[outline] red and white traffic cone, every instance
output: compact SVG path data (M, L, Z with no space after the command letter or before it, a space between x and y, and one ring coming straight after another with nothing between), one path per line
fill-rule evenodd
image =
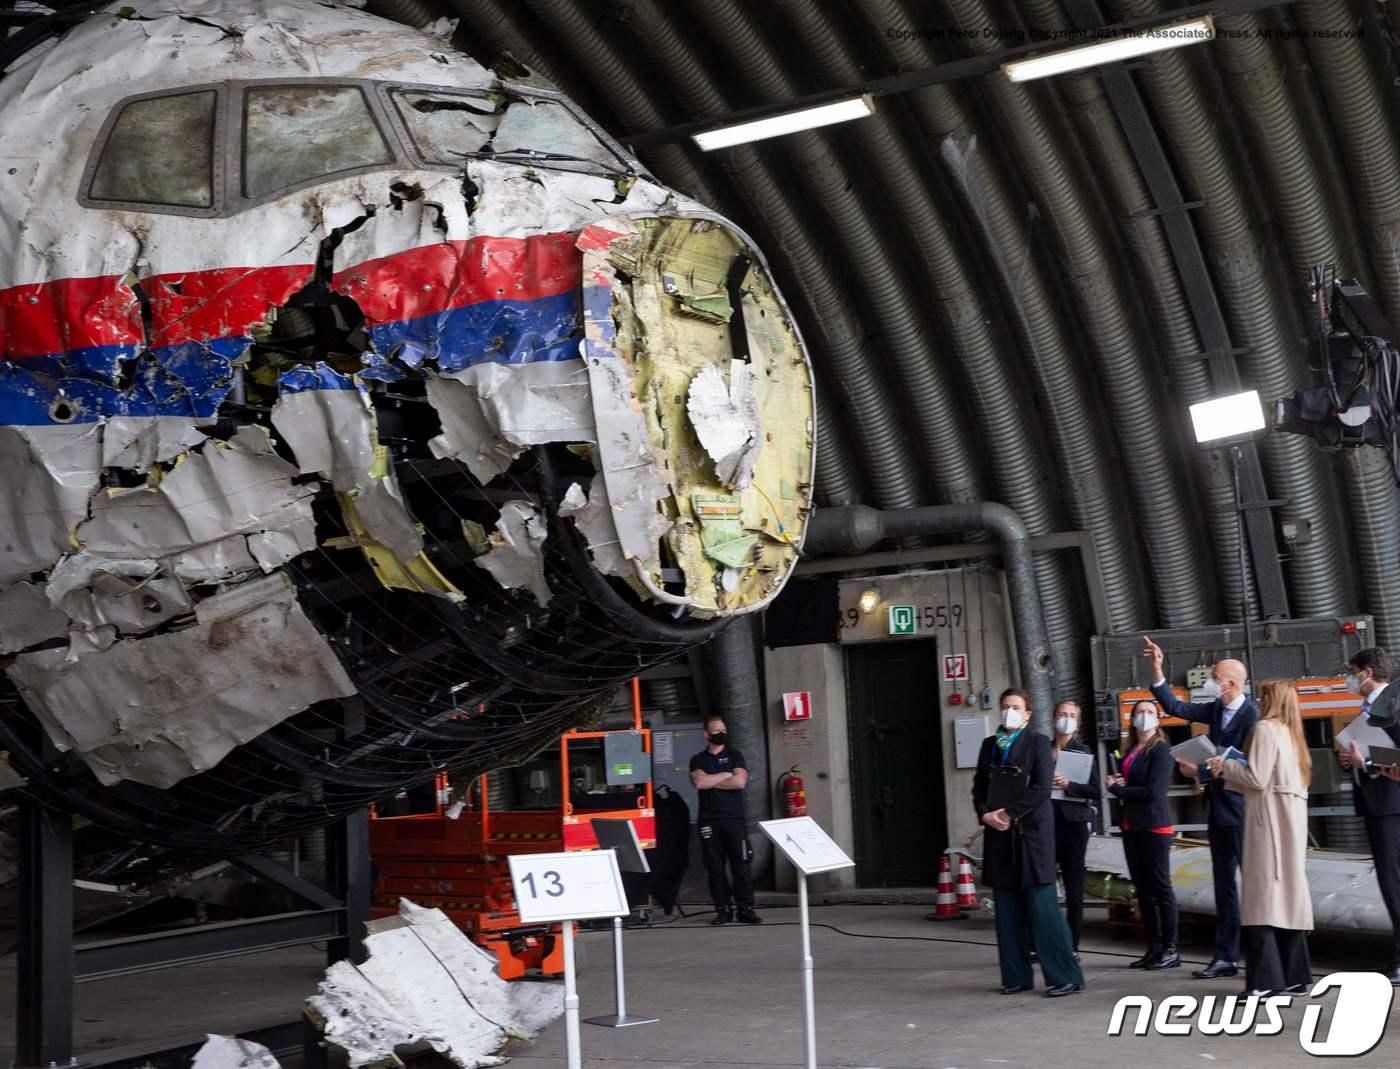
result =
M957 883L957 905L962 908L976 908L978 904L974 879L970 862L966 855L959 855L959 861Z
M962 914L958 907L958 903L954 888L948 855L945 853L941 856L936 910L927 916L929 920L940 921L962 919Z

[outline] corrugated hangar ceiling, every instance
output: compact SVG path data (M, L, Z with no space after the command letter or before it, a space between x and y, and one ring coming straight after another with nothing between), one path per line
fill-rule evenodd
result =
M370 0L369 9L422 27L441 17L460 18L456 42L489 62L508 54L557 83L625 144L638 134L930 68L951 79L878 99L875 118L704 155L682 140L639 150L659 178L741 221L767 251L801 317L821 387L820 500L891 507L996 499L1018 510L1034 534L1081 528L1094 533L1113 631L1239 619L1240 571L1229 454L1194 447L1186 406L1239 384L1272 401L1311 384L1308 273L1318 263L1359 279L1400 320L1400 145L1396 135L1397 49L1387 4L1371 0L1175 5L1149 0L743 2L739 0ZM1385 596L1400 577L1400 515L1389 466L1380 449L1327 453L1306 437L1272 434L1245 457L1245 503L1272 500L1291 616L1374 612L1381 642L1394 641L1398 621ZM1107 69L1014 85L998 71L999 52L1075 29L1190 11L1215 15L1217 40ZM1044 554L1038 572L1062 690L1083 688L1082 640L1090 625L1075 560Z

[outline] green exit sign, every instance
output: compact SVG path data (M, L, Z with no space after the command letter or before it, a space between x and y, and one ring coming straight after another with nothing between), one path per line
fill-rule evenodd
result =
M911 605L890 605L888 609L889 635L912 635L916 633L917 625L917 619L915 607Z

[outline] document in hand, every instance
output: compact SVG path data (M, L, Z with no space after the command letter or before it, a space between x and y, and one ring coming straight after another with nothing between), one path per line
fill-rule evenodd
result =
M1189 739L1172 747L1173 757L1177 760L1196 764L1200 764L1217 755L1218 751L1216 745L1212 743L1207 734L1202 733L1193 736Z
M1336 743L1344 749L1348 749L1352 741L1357 741L1363 756L1369 758L1371 746L1392 747L1395 743L1385 731L1369 723L1369 719L1359 716L1336 735Z
M1066 750L1062 749L1058 755L1054 773L1064 776L1071 783L1087 783L1091 775L1094 757L1091 753ZM1067 796L1064 789L1054 789L1051 793L1052 799L1062 799Z
M1242 765L1248 765L1248 761L1244 753L1232 746L1226 746L1220 752L1220 756L1227 760L1233 760L1238 762Z

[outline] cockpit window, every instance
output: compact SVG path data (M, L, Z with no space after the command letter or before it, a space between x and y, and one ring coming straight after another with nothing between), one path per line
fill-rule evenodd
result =
M217 94L208 90L136 100L125 105L114 123L96 167L89 194L92 199L207 209L213 205L213 143Z
M254 200L307 181L360 167L389 163L394 157L374 120L361 90L357 87L296 85L250 88L245 91L245 133L243 175L243 195Z
M459 163L466 158L497 157L513 163L532 162L555 169L591 171L622 169L618 157L563 105L548 101L507 100L499 97L481 97L420 91L395 91L397 107L419 152L426 161L445 164Z
M499 98L474 97L415 91L403 91L395 94L397 105L414 142L425 160L447 164L459 162L468 155L490 150L491 143L501 119L503 103Z

